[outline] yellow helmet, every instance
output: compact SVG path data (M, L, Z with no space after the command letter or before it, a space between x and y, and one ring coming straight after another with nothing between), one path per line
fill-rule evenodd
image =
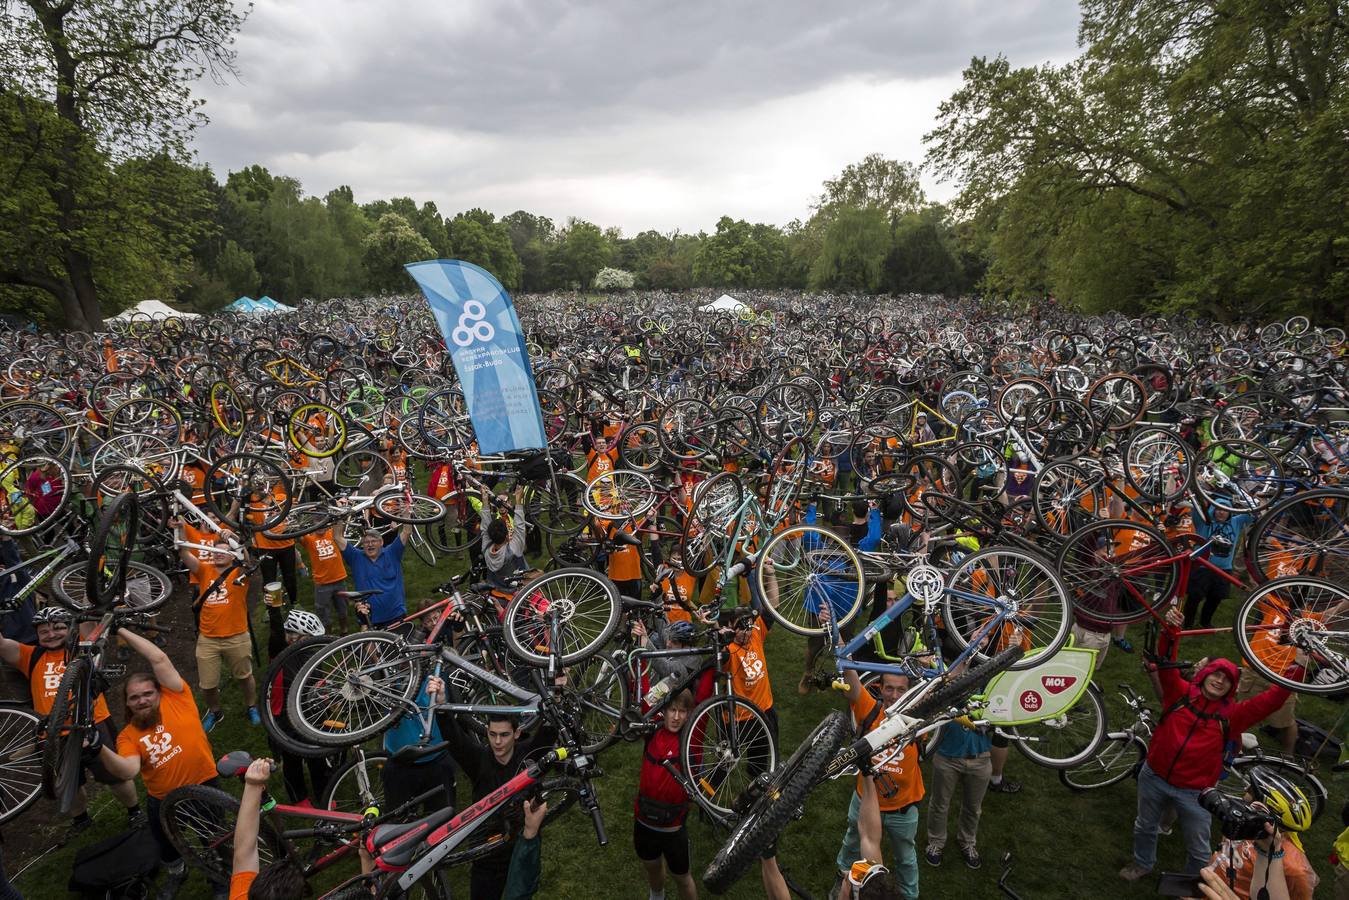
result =
M1290 839L1301 849L1301 843L1295 834L1307 830L1311 827L1313 819L1313 806L1301 788L1281 774L1267 767L1258 765L1253 767L1248 776L1250 793L1254 800L1261 803L1279 820L1281 829L1289 834Z

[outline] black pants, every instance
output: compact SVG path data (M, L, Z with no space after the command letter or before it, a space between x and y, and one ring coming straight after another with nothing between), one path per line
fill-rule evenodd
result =
M635 580L615 581L614 584L618 588L620 595L634 599L642 600L642 582L639 578Z
M763 767L753 761L756 759L767 758L767 740L762 735L758 735L746 744L745 754L750 758L748 765L751 776L756 776L763 771ZM768 729L769 738L775 747L778 742L778 732L779 726L777 713L774 707L763 711Z
M386 761L382 769L382 777L384 789L384 807L386 811L391 811L439 784L443 790L421 804L422 813L427 814L448 807L453 808L456 804L455 768L450 753L444 752L437 760L421 763L401 763L391 758ZM408 817L415 816L414 812L409 812Z
M297 564L295 546L285 547L287 548L258 550L264 582L276 581L279 568L288 603L294 604L298 599Z
M1196 617L1201 627L1210 627L1217 608L1229 593L1229 582L1214 572L1203 566L1198 566L1191 571L1183 611L1185 628L1189 628L1196 624Z
M328 756L304 757L283 749L269 737L268 743L272 750L274 759L278 759L281 764L284 785L289 802L294 805L307 798L317 807L333 771L332 759ZM306 780L306 769L309 775L308 784Z
M470 900L502 900L514 845L508 844L500 850L473 862L470 869Z

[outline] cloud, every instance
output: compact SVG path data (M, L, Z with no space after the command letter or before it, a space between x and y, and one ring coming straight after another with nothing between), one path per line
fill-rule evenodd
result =
M300 179L311 193L350 183L360 200L399 195L432 200L446 213L477 205L501 214L521 207L561 220L572 214L626 231L711 228L721 213L779 224L805 214L822 181L870 152L918 161L938 103L959 85L959 72L971 56L1004 53L1023 65L1073 54L1077 6L1062 2L937 2L853 3L834 11L804 0L744 3L575 2L571 0L373 3L350 0L261 0L239 38L240 80L201 86L212 122L197 138L201 157L222 172L256 162ZM937 196L949 196L951 187L926 185Z

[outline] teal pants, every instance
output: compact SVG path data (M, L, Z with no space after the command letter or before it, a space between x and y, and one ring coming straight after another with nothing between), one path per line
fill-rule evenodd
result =
M916 806L904 812L881 812L882 829L888 836L895 858L891 871L905 900L916 900L919 895L919 883L918 860L915 841L918 824L918 810ZM848 813L848 826L836 862L839 871L846 873L856 861L861 858L860 837L858 826L860 799L854 790Z

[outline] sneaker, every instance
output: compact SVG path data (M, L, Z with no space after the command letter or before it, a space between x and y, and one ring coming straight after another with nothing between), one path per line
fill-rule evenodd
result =
M1151 873L1151 869L1145 868L1132 861L1131 863L1119 871L1119 876L1123 879L1129 882L1135 882L1146 877Z
M203 729L206 733L210 733L225 717L224 709L218 710L209 710L203 718L202 723Z
M1005 777L998 782L990 782L988 789L989 791L1010 794L1014 794L1020 792L1022 788L1020 783Z
M86 815L83 819L71 821L64 835L61 840L61 847L76 837L89 830L92 826L92 819Z
M176 871L171 870L167 872L155 895L156 900L173 900L176 896L188 877L188 871L185 864L180 863L181 867Z
M924 856L927 862L934 867L941 865L943 857L943 850L939 848L935 849L929 846L925 851Z
M1135 651L1131 641L1124 637L1119 637L1112 640L1113 645L1117 647L1123 652L1132 654Z
M979 869L981 865L981 859L976 849L972 848L966 849L962 848L961 852L961 856L968 868L973 869Z
M246 711L248 720L251 725L255 727L261 726L261 718L257 707L249 706Z

